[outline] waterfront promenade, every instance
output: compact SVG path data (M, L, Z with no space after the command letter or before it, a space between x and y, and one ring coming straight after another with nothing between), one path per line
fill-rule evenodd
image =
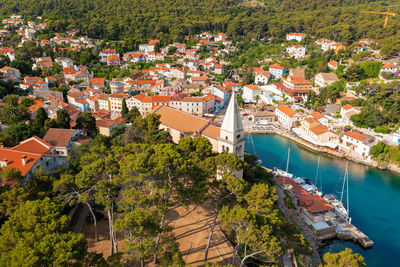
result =
M290 131L284 128L277 122L271 123L267 125L257 125L247 120L243 120L244 129L246 134L275 134L284 137L293 141L303 146L316 152L323 153L346 159L353 162L365 165L384 170L388 170L398 174L400 174L400 167L396 165L388 163L379 163L375 160L362 158L354 153L349 154L344 151L339 151L338 149L334 149L330 147L318 145L300 137L298 134L293 131Z

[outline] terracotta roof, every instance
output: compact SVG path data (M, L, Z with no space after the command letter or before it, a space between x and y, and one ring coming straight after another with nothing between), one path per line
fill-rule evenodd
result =
M335 208L320 196L318 195L309 195L307 196L299 197L298 200L302 206L306 208L310 213L316 213L331 210Z
M200 133L204 128L208 126L209 122L208 120L187 113L165 106L160 106L153 110L152 113L161 115L160 120L161 124L165 126L176 130L187 135L192 135L196 133L194 132Z
M324 80L333 81L337 81L339 80L335 74L333 73L319 73L319 75L321 75Z
M42 154L37 153L33 153L21 151L10 149L2 148L4 149L0 149L0 160L7 160L7 166L2 168L11 168L19 170L23 176L27 175L26 174L32 167L41 156ZM22 157L26 157L26 163L24 166L22 163Z
M66 67L68 68L64 68L64 74L68 75L71 74L75 74L77 71L72 67Z
M310 131L314 133L316 136L317 134L317 136L329 131L328 128L327 128L324 126L320 124L318 125L311 128L310 127Z
M66 146L71 139L76 130L72 129L66 129L50 128L46 134L43 139L50 144L55 147L66 147Z
M260 88L254 85L245 85L246 88L253 90L260 90Z
M337 67L338 63L339 62L333 61L329 61L331 62L327 63L333 66Z
M36 136L32 137L20 142L18 145L11 148L13 150L42 154L49 152L49 151L52 147L53 146L42 139Z
M143 85L147 84L151 85L156 83L158 81L152 80L137 80L135 83L135 85Z
M119 56L117 55L111 55L106 58L108 61L119 60Z
M83 105L88 104L88 102L84 100L78 99L76 100L75 101L75 102Z
M297 196L306 196L310 195L308 192L299 185L292 180L292 179L284 177L276 177L275 180L280 183L283 184L290 184L293 188L294 194Z
M191 77L190 79L193 81L204 81L208 79L208 77L206 76L201 76L197 77Z
M389 64L385 64L381 67L384 68L396 68L396 65Z
M102 52L105 53L115 53L116 52L115 49L103 49Z
M361 133L350 131L348 131L343 134L352 138L362 142L366 139L369 139L369 137Z
M281 64L276 63L270 66L270 68L274 69L278 69L282 70L285 68L280 65Z
M90 81L91 84L94 85L104 85L105 81L105 78L91 78Z
M101 120L96 120L96 127L107 128L109 128L113 126L114 124L115 126L115 121L110 119L99 119Z
M284 105L281 105L276 108L285 114L290 117L296 114L296 112L292 109Z
M305 122L306 121L309 123L315 122L317 121L313 118L307 117L309 118L305 118Z
M352 107L353 109L353 106L349 104L345 104L347 105L342 106L342 109L347 110L351 109Z
M209 137L216 140L219 138L220 134L220 127L210 124L200 133L203 135Z
M115 98L124 98L128 96L124 93L115 93L113 94L109 94L108 97Z
M320 113L315 111L310 114L310 115L317 120L323 117L324 116Z

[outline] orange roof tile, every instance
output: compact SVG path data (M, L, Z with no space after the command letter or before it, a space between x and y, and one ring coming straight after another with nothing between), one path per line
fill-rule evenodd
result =
M49 152L49 151L52 147L53 146L42 139L36 136L32 137L20 142L18 145L11 148L13 150L42 154Z
M285 114L290 117L296 114L296 112L292 109L284 105L281 105L276 108Z
M306 208L310 213L316 213L325 211L332 210L335 208L320 196L318 195L309 195L307 196L299 197L298 200L302 206Z
M310 127L310 131L314 133L316 136L317 134L317 136L329 131L328 128L327 128L324 126L320 124L318 125L311 128Z

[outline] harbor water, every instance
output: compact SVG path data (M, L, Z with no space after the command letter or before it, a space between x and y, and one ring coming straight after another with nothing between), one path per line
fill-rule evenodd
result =
M348 247L364 257L368 266L400 266L400 176L389 172L354 163L349 161L349 211L352 223L374 241L374 247L365 251L357 245L350 242L335 240L323 248L322 253L331 252L338 252ZM313 152L285 138L275 135L252 135L256 155L262 160L262 164L268 168L278 167L285 170L288 151L288 147L291 149L290 156L289 171L299 177L309 178L314 183L316 175L317 163L320 155L319 181L316 185L322 184L322 192L326 194L333 193L340 196L346 164L346 160L341 158ZM246 145L247 153L254 154L252 145L250 141ZM347 201L344 199L345 207Z

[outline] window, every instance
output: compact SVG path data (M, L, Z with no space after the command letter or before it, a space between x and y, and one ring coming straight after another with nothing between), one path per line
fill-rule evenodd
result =
M236 138L239 139L241 136L239 133Z

